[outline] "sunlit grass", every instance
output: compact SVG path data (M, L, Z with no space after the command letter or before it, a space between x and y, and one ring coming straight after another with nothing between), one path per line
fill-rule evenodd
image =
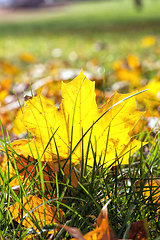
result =
M109 66L119 55L124 56L132 51L136 54L143 53L143 51L140 47L141 38L147 35L155 35L159 38L160 29L159 10L160 1L155 1L154 3L150 0L145 1L143 9L139 12L134 6L133 1L124 0L122 1L110 1L86 2L71 4L62 11L60 10L52 11L48 12L44 10L44 14L38 12L34 14L33 12L19 15L17 13L10 15L0 22L0 30L1 34L0 39L1 48L0 53L0 57L4 56L16 60L15 56L21 53L24 49L36 55L40 60L44 60L52 58L52 50L59 47L62 51L62 58L68 60L71 52L75 52L78 56L78 61L75 63L71 62L71 65L76 67L78 66L85 67L87 59L96 58L100 59L101 65ZM100 51L96 50L96 42L101 42L105 44L105 48Z
M64 210L65 214L64 222L69 226L74 226L80 229L84 234L93 229L94 217L97 217L102 207L110 198L111 202L108 206L108 215L110 224L119 238L123 237L130 223L143 219L147 219L150 238L148 239L154 239L159 236L158 224L159 212L159 203L155 204L154 200L155 186L152 186L152 181L158 178L159 173L154 170L160 165L159 138L158 134L155 138L155 147L151 147L150 143L147 147L150 152L148 156L144 154L143 150L141 149L129 159L129 165L120 165L118 157L116 160L118 167L108 168L102 165L96 164L91 168L87 167L84 159L82 158L84 168L85 170L82 176L77 168L76 170L79 181L77 187L72 187L69 185L71 174L65 184L61 179L61 174L64 174L62 168L59 172L56 178L56 182L51 183L51 188L46 197L45 195L45 203L53 204L59 208ZM29 180L29 184L27 188L27 192L25 192L26 187L22 181L18 171L16 169L16 178L18 178L19 183L18 194L13 190L9 184L10 181L9 172L7 171L8 176L1 172L0 174L1 184L1 193L0 216L1 236L6 237L9 239L17 239L17 238L21 232L21 239L25 239L26 234L30 234L27 230L25 232L22 228L24 217L18 225L13 220L11 215L7 209L13 202L18 202L26 212L21 199L29 192L34 195L35 194L44 199L44 194L42 190L44 186L41 175L42 167L41 165L37 166L35 176ZM36 222L31 216L31 220L37 226L41 235L41 239L48 239L49 235L47 233L48 229L54 229L56 225L44 226L43 231L41 231L38 220ZM144 198L143 194L146 190L145 185L151 178L150 189L151 192L148 198ZM54 239L61 239L70 236L61 229ZM5 140L1 140L1 144L7 149L8 144ZM141 181L140 187L137 192L136 184L137 180ZM9 162L11 161L11 157L6 149L7 158ZM16 164L17 158L12 153L12 159ZM93 157L96 158L96 153L93 149ZM24 167L27 175L30 174ZM143 133L140 133L140 138L142 137ZM35 190L32 186L37 186ZM155 175L151 175L153 171ZM30 233L35 232L30 230ZM71 171L75 171L73 168Z

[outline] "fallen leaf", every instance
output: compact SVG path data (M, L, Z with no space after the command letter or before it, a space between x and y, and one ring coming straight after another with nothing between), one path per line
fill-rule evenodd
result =
M146 93L145 98L144 98L140 95L136 98L140 104L142 104L147 109L149 109L147 110L151 112L149 113L153 113L154 109L158 109L158 108L160 105L160 80L159 78L155 78L149 82L146 86L141 89L141 90L145 89L149 89L148 90Z
M143 38L142 38L141 42L141 46L145 48L147 48L151 46L155 45L156 41L156 40L155 36L154 36L150 35L152 36L147 36Z
M21 139L23 140L17 140L12 143L11 146L15 150L16 154L14 156L17 161L16 162L16 163L20 176L25 176L25 178L32 180L32 178L36 176L39 172L39 168L37 171L38 166L38 162L30 156L26 155L21 149L22 146L27 144L28 141L25 139ZM46 187L50 189L51 187L50 183L53 182L51 183L55 182L55 174L53 173L57 172L52 169L54 168L50 168L48 165L44 166L45 163L42 163L43 173L44 180ZM56 165L57 169L58 169L58 164ZM29 177L27 176L30 175ZM37 169L36 167L37 165ZM28 175L27 173L28 171ZM23 180L24 182L24 179Z
M6 152L3 156L3 158L1 158L0 166L1 170L2 171L4 175L3 178L1 175L1 179L2 183L4 180L3 180L5 176L5 181L8 181L9 182L11 187L17 187L19 186L19 182L18 178L16 174L16 172L13 166L9 160L7 162L7 157ZM24 180L22 176L20 176L20 179L23 183L23 179Z
M27 52L25 52L20 55L20 60L26 63L35 63L37 60L35 56Z
M26 228L30 228L32 227L37 232L41 231L42 227L49 224L54 223L59 223L58 213L56 213L57 210L55 206L50 206L47 204L45 204L45 210L44 208L42 199L38 197L31 195L28 196L23 198L22 202L23 208L22 208L20 203L17 202L10 207L9 206L9 211L11 212L15 220L19 223L22 221L22 225ZM55 234L58 230L57 228L49 232ZM63 216L63 212L61 209L60 211L60 215L61 221Z
M139 69L140 67L140 62L138 57L134 55L129 54L131 55L128 55L127 60L128 66L132 69Z
M142 191L144 198L145 198L149 200L149 199L151 196L154 203L155 203L160 201L160 180L156 180L153 179L149 180L145 181L147 182L143 181L139 181L141 180L136 181L135 185L137 190L137 192L141 190L143 187L143 193Z
M71 239L74 240L118 240L112 229L109 225L108 216L107 205L109 204L106 204L102 209L98 217L96 225L96 229L91 231L83 236L79 229L71 227L65 226L63 226L64 229L69 232L71 236L76 237ZM127 234L129 239L127 240L148 240L148 230L146 224L147 223L143 220L139 221L132 223L128 234Z
M97 219L96 228L96 229L91 231L83 236L79 229L66 226L63 226L63 228L71 234L71 235L76 238L71 239L74 240L118 240L118 239L115 235L113 231L109 225L108 216L107 205L109 204L106 204L102 209Z
M58 159L57 155L59 154L60 161L68 158L72 151L72 163L76 164L80 162L82 153L82 141L79 140L83 137L83 143L84 157L87 153L88 143L91 135L91 143L94 150L96 148L97 158L106 154L105 165L111 165L115 160L116 155L119 157L123 156L122 163L128 163L128 156L141 147L141 143L131 137L132 131L143 113L138 111L134 97L128 99L118 104L117 103L129 95L118 94L117 91L107 102L102 109L98 109L95 99L95 84L87 79L82 71L72 82L66 84L62 82L62 102L59 108L55 107L52 101L41 96L34 97L25 102L25 105L21 120L24 124L27 130L30 131L33 137L28 144L21 146L21 150L26 154L32 156L36 159L40 157L42 161L47 161L54 164ZM94 159L92 150L90 147L88 157L88 165L93 165ZM106 153L106 143L108 134L109 132L108 144ZM107 110L116 104L110 111ZM102 113L104 115L101 119ZM107 114L104 113L108 111Z
M85 239L83 235L79 229L75 227L70 227L66 225L64 225L63 228L67 231L68 231L71 236L76 238L73 239L84 240Z
M6 60L1 60L0 62L0 66L5 74L12 76L14 76L20 73L20 70L17 65L13 64L10 62Z
M143 220L139 221L138 221L131 224L131 227L129 231L128 238L134 240L147 240L148 238L148 232L146 224L147 223Z
M131 88L140 86L140 81L142 77L141 74L141 67L140 62L137 56L133 55L129 55L124 61L121 60L117 61L113 64L113 68L115 71L116 76L116 80L126 82L130 84Z
M4 104L3 103L4 99L8 96L6 95L9 95L9 93L11 85L11 79L9 78L4 78L0 83L0 106Z
M6 174L9 169L9 179L10 185L13 189L14 188L19 186L19 181L17 177L15 177L16 175L15 167L18 169L20 180L23 184L25 182L26 187L28 186L27 181L31 180L39 174L39 169L37 160L30 156L25 153L22 149L23 145L27 145L28 141L27 139L23 139L19 140L15 140L9 147L8 145L7 153L10 158L9 164L8 166L7 155L3 154L3 158L1 158L0 166L3 173ZM45 188L46 192L52 189L53 185L51 184L55 184L55 173L59 172L59 163L57 162L50 164L51 163L42 162L41 165L42 165L44 182L45 184ZM73 187L77 187L78 179L74 169L70 169L70 166L66 164L64 167L64 165L66 161L62 159L61 163L61 167L63 167L63 172L65 176L62 177L62 181L64 184L66 183L69 176L70 176L70 182ZM15 165L13 159L13 155L16 162L16 166ZM38 179L36 182L38 183Z
M143 196L146 200L146 202L147 202L151 204L152 208L154 207L156 209L155 212L155 220L158 221L159 221L158 218L160 210L159 206L160 200L160 180L155 179L151 179L146 181L142 180L139 180L135 182L135 187L136 185L137 192L141 191ZM152 224L152 219L151 221L151 226Z

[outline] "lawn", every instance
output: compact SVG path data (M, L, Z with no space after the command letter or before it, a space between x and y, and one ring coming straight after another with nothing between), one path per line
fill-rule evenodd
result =
M138 54L140 50L139 44L142 37L153 34L159 37L160 28L159 9L160 5L159 1L155 1L154 4L149 0L144 1L144 7L141 12L135 8L132 1L123 0L119 2L115 1L85 2L73 4L51 11L44 10L40 10L36 13L32 12L26 13L12 13L11 18L9 14L3 17L2 15L0 23L0 43L1 45L0 56L10 57L13 59L25 49L30 52L36 54L41 60L51 58L51 49L58 48L62 49L63 54L63 58L67 59L70 52L75 51L80 57L77 66L82 66L85 68L87 58L97 57L106 62L114 61L118 57L119 53L122 57L129 53L133 52ZM107 47L99 53L96 52L94 47L96 42L101 42L106 43Z
M74 237L79 240L85 239L106 240L118 239L149 240L159 240L160 230L160 127L160 64L159 60L160 52L160 1L144 0L142 9L138 9L134 6L133 1L126 0L112 1L87 1L72 3L47 9L7 11L0 16L0 123L0 193L0 239L58 239L70 239ZM66 84L61 84L62 79Z

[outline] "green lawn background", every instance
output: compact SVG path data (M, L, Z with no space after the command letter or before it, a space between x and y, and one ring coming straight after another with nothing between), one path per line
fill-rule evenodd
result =
M26 51L34 54L42 61L52 58L51 53L54 48L60 48L62 51L62 58L67 60L70 53L74 51L78 56L78 60L73 63L73 67L86 67L87 60L94 57L100 60L100 64L105 64L105 67L110 66L110 63L119 58L125 57L128 54L134 53L146 58L147 53L146 50L142 49L140 45L141 38L150 35L155 35L158 39L160 36L160 15L159 11L160 7L160 1L147 0L143 1L144 8L138 11L131 0L115 0L111 1L101 1L89 2L85 1L80 3L70 4L62 7L35 11L28 10L28 12L21 11L17 12L16 11L4 16L0 16L0 57L9 58L15 62L19 53ZM95 49L95 43L102 42L106 44L106 47L100 52Z

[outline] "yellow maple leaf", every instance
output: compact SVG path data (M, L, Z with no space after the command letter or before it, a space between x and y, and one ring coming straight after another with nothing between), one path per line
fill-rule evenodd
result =
M42 161L49 161L51 164L57 162L57 149L61 160L67 159L71 153L72 163L76 164L80 162L82 155L82 141L83 143L83 153L85 157L87 153L89 140L91 141L88 154L88 164L92 166L94 161L93 151L96 151L97 161L98 162L101 156L103 160L106 153L105 163L108 165L112 164L115 160L116 156L120 157L123 156L122 163L128 163L128 156L140 148L141 143L131 137L132 130L139 120L143 113L138 111L136 107L136 103L134 97L130 98L126 95L116 93L108 101L103 108L98 109L95 98L95 83L88 80L81 70L81 73L71 82L66 84L62 82L62 102L59 108L55 107L49 100L41 96L34 97L26 102L21 120L24 124L27 130L30 131L33 137L30 142L31 143L19 147L28 155L33 156L36 160L39 156ZM128 97L128 99L124 101L120 101L126 97ZM108 137L108 144L106 150L107 135Z

